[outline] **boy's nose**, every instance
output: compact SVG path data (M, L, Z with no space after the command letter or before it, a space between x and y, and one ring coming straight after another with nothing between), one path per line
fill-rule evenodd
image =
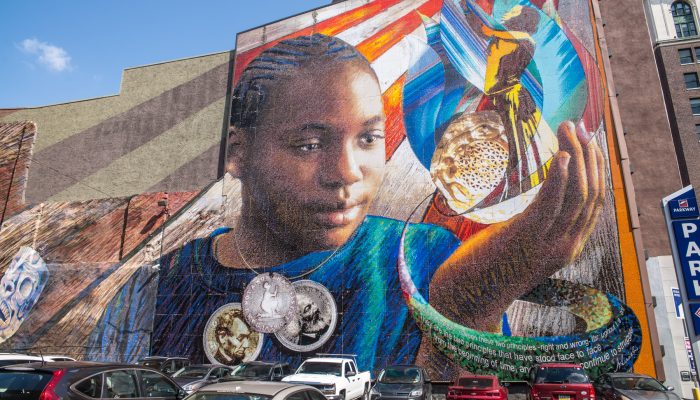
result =
M354 149L348 145L336 153L329 156L327 165L322 172L324 181L324 184L332 186L346 186L357 182L362 179L362 172Z

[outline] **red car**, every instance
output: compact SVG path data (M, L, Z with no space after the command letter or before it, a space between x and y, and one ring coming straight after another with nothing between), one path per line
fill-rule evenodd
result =
M588 376L582 366L578 364L552 363L535 365L530 372L531 395L529 400L595 400L595 392L592 384Z
M456 385L448 387L447 400L479 400L483 399L494 400L508 400L508 391L505 387L501 386L498 377L489 375L478 376L474 375L471 376L463 376L458 379Z

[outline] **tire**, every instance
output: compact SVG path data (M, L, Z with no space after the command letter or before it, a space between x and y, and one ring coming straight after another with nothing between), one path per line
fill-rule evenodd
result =
M370 400L370 394L369 385L365 385L365 387L363 395L361 397L362 400Z
M341 400L347 400L346 394L345 390L343 390L340 392Z

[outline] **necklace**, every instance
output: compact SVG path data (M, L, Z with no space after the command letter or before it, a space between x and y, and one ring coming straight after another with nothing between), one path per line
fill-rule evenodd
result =
M335 329L337 318L337 307L331 293L322 285L314 281L304 280L292 283L290 281L306 277L328 263L339 251L340 247L335 248L327 257L314 267L300 274L288 278L277 272L260 272L260 267L254 267L248 262L239 246L237 232L232 233L233 246L239 258L248 270L256 275L245 287L241 302L241 307L244 318L253 330L264 333L274 333L281 344L294 351L312 351L323 345L330 337ZM215 259L222 249L218 247L219 237L214 242L214 253ZM314 310L312 315L307 315L309 309Z
M302 273L298 275L287 278L287 279L292 280L300 279L305 277L311 274L326 264L330 259L334 257L342 246L338 246L328 256L317 265L309 270ZM233 245L240 259L246 267L249 270L257 275L261 273L257 271L262 267L253 267L247 260L243 254L238 243L237 237L235 233L233 233ZM215 256L219 253L218 240L214 240L214 252Z

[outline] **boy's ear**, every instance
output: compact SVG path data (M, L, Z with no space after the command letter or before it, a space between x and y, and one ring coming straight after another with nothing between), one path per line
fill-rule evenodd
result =
M245 155L248 149L248 134L242 129L231 126L229 130L226 147L226 172L230 173L233 177L240 178L244 159L245 159Z

